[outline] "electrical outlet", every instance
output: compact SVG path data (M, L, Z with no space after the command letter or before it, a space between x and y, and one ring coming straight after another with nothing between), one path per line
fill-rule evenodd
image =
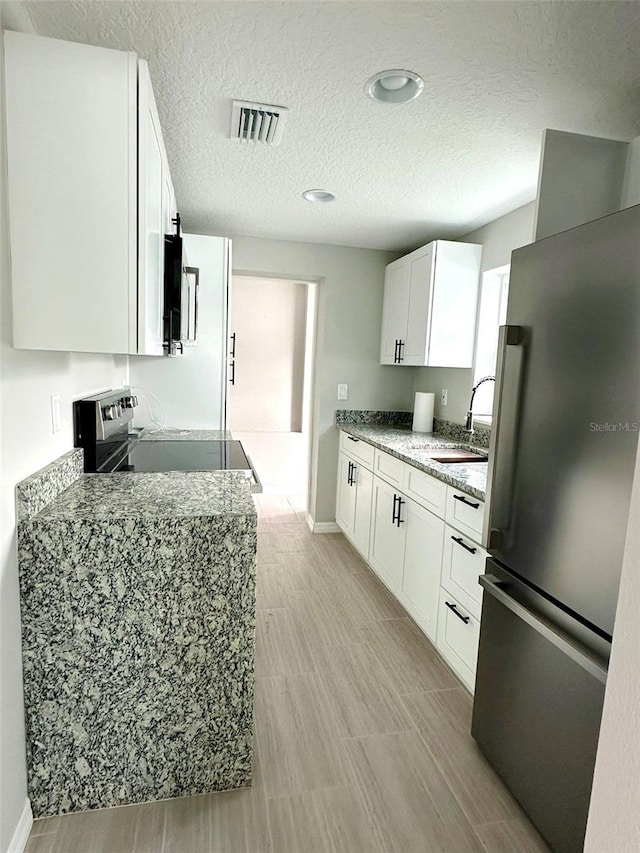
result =
M344 401L348 399L348 384L337 384L337 400Z
M50 399L51 403L52 432L56 433L62 430L61 418L61 400L60 395L52 395Z
M446 389L442 389L441 394L441 402L442 406L447 406L448 402L448 390Z

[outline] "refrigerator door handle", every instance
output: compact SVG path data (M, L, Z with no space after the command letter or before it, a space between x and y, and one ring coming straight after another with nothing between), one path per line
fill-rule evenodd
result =
M599 681L604 684L607 678L607 669L596 660L588 655L568 639L560 634L543 618L534 614L504 591L500 585L500 580L491 574L480 575L478 580L483 589L524 622Z
M515 445L517 413L507 411L505 404L505 381L508 347L521 347L523 342L523 330L521 326L513 325L504 325L499 328L498 352L496 370L496 383L493 406L485 504L486 508L483 525L482 543L487 550L498 547L507 517L506 511L509 505L510 494L499 494L496 486L497 482L508 483L508 491L511 485Z

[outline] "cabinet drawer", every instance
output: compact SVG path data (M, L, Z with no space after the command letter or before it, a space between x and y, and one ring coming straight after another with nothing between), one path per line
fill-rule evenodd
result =
M445 531L442 566L441 583L444 588L458 599L475 618L480 619L482 600L482 590L478 582L478 576L485 571L486 551L469 538L447 525Z
M474 689L479 637L480 623L460 602L445 589L441 587L440 596L440 604L438 620L437 643L437 649L472 693Z
M422 506L435 514L440 518L444 518L445 514L447 487L443 482L405 463L405 479L403 489L405 494L413 499Z
M476 542L481 542L484 513L484 503L478 499L448 485L447 490L447 500L445 520L451 525L469 536Z
M376 449L374 463L374 473L399 490L403 490L404 486L404 481L405 463L398 459L388 454Z
M354 459L371 469L373 468L374 456L375 450L373 446L362 440L341 431L340 436L340 451L345 453Z

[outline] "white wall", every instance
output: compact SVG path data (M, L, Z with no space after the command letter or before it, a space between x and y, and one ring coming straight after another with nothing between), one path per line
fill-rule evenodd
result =
M1 429L0 467L2 476L0 536L0 851L7 849L26 801L26 780L19 602L15 532L14 487L17 482L73 447L72 426L72 399L115 386L128 378L126 357L101 356L14 350L11 344L10 266L8 237L4 103L1 102L0 153L0 370ZM61 394L63 430L54 436L51 429L50 394ZM14 27L21 22L17 17L7 20L3 6L0 24ZM0 99L4 92L4 80L0 79ZM0 78L4 64L0 60Z
M227 243L226 238L186 234L184 238L184 246L189 265L199 269L198 341L196 346L184 346L184 355L171 358L144 356L130 356L130 380L141 403L136 411L135 422L137 426L154 426L151 416L170 427L197 429L222 429L224 418L224 388L226 345L226 261Z
M229 331L236 335L235 382L228 385L228 425L232 431L300 432L302 428L302 415L307 303L307 284L285 280L233 275Z
M533 241L535 202L532 202L460 238L464 242L478 243L483 245L481 272L510 263L511 253L514 249ZM446 368L422 368L416 371L415 391L432 391L436 393L435 416L458 423L464 423L472 385L473 373L472 369ZM448 406L442 407L440 400L440 390L444 388L448 389Z
M320 282L316 363L314 383L313 439L309 512L316 522L332 521L335 517L335 497L338 443L334 422L336 408L406 410L412 407L414 370L379 366L380 329L385 265L394 257L380 251L314 244L237 237L233 242L233 270L235 274L256 274ZM336 383L348 383L350 397L346 403L337 403Z

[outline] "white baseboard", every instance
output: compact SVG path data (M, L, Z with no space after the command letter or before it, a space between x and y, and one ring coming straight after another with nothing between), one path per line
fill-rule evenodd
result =
M6 853L23 853L27 843L33 824L33 818L32 811L29 799L27 798L19 820L10 843L7 849Z
M342 532L341 529L336 522L315 522L311 516L307 513L307 524L312 533L316 534L329 533L338 533Z

